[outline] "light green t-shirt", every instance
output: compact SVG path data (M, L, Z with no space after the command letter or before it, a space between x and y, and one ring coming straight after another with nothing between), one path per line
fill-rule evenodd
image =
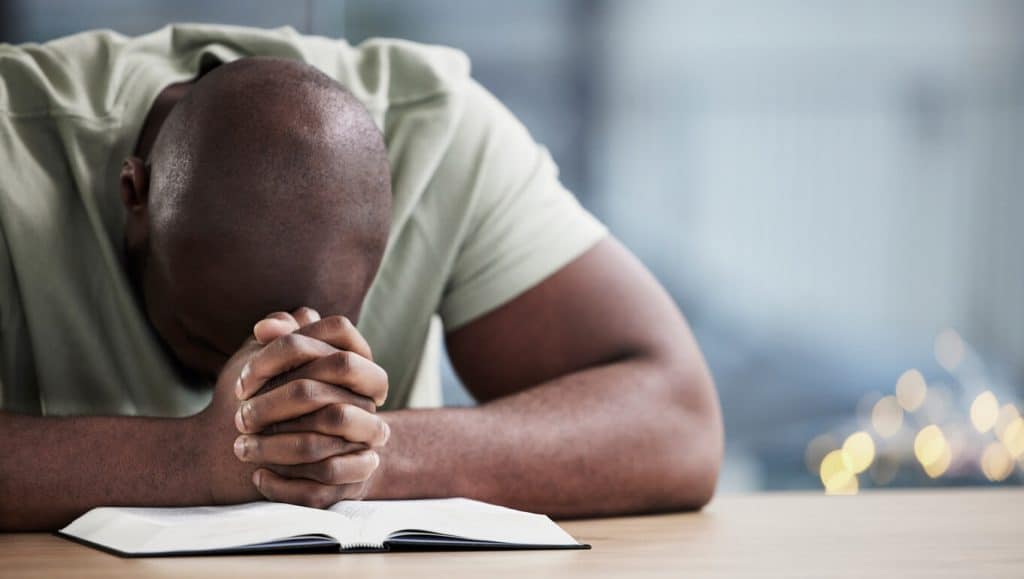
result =
M119 165L133 150L145 117L156 96L167 85L189 79L217 64L256 54L304 60L341 82L363 102L385 134L392 171L394 196L391 232L382 265L367 297L359 326L391 380L387 409L408 405L432 315L438 314L449 332L505 303L569 263L607 234L604 228L559 183L555 166L547 153L494 97L470 78L467 58L457 50L396 40L372 40L354 47L341 40L300 35L290 28L269 30L178 24L134 39L108 31L87 32L40 45L0 45L0 382L0 408L40 414L107 414L183 416L204 408L211 393L181 384L133 295L121 263L123 215L118 186Z

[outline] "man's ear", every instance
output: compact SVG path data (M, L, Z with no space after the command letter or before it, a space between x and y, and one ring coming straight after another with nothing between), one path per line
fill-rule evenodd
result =
M125 236L126 248L131 252L139 251L145 244L148 237L148 204L149 186L148 171L143 161L137 157L129 157L123 164L120 175L120 193L127 215L125 226Z
M123 204L130 215L138 217L145 213L148 202L149 186L148 171L143 161L139 158L134 156L126 159L122 167L120 175L120 191Z

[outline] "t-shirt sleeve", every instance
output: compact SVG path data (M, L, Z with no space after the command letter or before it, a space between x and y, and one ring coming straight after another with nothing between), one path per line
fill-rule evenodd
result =
M472 176L468 183L466 220L439 309L446 330L451 331L497 308L538 284L580 256L608 234L606 228L582 206L559 181L557 168L546 149L534 142L526 129L500 102L477 83L470 80L466 88L464 110L446 157L460 165L457 169Z

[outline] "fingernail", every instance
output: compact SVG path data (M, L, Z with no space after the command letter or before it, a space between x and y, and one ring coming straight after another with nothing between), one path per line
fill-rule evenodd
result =
M386 422L384 422L384 433L385 431L384 439L384 443L386 443L390 438L391 430L389 424Z
M235 454L240 460L244 460L247 450L247 436L240 436L235 439L233 449Z
M248 363L246 363L241 370L238 378L236 382L236 397L241 401L244 397L244 392L243 383L248 377L250 373L250 367Z
M263 344L262 343L257 335L257 329L262 322L262 320L253 325L252 334L253 338L257 341L257 343Z
M234 419L235 424L237 430L241 433L247 432L245 425L243 413L243 408L247 407L247 403L243 403L236 412Z
M261 482L262 474L261 470L255 470L252 476L252 482L256 487L260 487Z

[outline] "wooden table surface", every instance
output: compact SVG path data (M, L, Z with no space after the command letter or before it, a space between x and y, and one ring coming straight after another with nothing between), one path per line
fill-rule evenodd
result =
M590 551L458 552L435 553L335 554L123 559L47 534L0 534L0 577L98 577L181 576L193 577L270 577L327 576L361 578L418 576L443 578L512 576L533 579L540 577L660 576L687 577L773 576L778 577L974 577L1024 577L1024 487L995 489L868 492L855 497L831 497L808 493L784 493L718 497L705 512L562 522L563 527L575 537L594 546Z

